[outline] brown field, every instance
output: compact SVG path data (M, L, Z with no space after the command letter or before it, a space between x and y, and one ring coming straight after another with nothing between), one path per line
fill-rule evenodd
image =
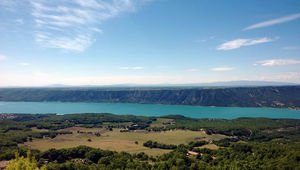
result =
M196 139L200 138L204 140L218 140L226 137L222 135L208 135L201 131L177 130L162 132L148 132L144 131L126 132L121 133L119 129L113 129L113 131L109 131L103 128L94 128L72 127L73 128L62 129L65 131L72 131L74 134L59 135L53 139L48 138L44 139L35 139L31 142L26 142L24 145L33 149L38 149L44 151L51 148L55 148L57 149L64 148L68 148L77 146L82 145L108 150L119 151L124 151L130 153L135 153L144 152L150 155L154 156L169 152L171 150L155 149L151 149L143 146L143 143L149 140L156 141L160 143L171 144L185 144ZM100 132L102 136L98 137L93 134L88 134L88 132ZM85 133L77 133L78 129L81 132L87 132ZM139 144L134 144L136 140ZM87 141L91 138L91 142Z
M32 127L31 130L35 132L46 132L50 130L47 129L39 129L35 127Z

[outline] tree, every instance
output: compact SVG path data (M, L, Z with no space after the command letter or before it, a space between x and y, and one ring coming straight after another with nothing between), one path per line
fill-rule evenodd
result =
M102 152L100 150L94 149L96 150L92 150L86 153L85 156L86 158L94 162L95 163L99 162L98 161L102 156Z
M37 167L37 162L34 157L33 158L29 149L27 152L27 156L25 159L22 155L21 158L17 152L15 155L16 158L11 161L11 162L6 169L9 170L35 170Z

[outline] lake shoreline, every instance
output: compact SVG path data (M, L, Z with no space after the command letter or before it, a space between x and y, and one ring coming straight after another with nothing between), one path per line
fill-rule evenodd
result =
M87 102L89 101L85 102L77 101L79 102L67 101L4 101L0 100L0 105L1 107L1 102L33 102L50 103L100 103L117 104L133 104L150 105L157 105L174 106L183 106L208 107L214 107L219 108L217 107L240 108L259 108L276 109L284 109L289 110L300 111L300 107L264 107L266 106L260 107L256 107L238 106L223 106L205 105L199 105L181 104L170 104L152 103L138 103L120 102Z
M22 114L29 113L50 114L48 113L59 114L91 113L111 113L121 115L151 116L178 115L182 115L186 117L195 118L202 118L225 119L233 119L241 117L255 117L278 118L285 118L300 119L300 111L296 110L277 108L270 108L238 107L225 107L203 106L177 105L148 104L119 103L98 103L76 102L0 102L0 113L20 113Z

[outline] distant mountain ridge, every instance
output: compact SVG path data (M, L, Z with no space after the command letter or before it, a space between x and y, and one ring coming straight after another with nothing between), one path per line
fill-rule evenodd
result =
M100 102L123 103L163 104L178 105L218 106L231 107L266 107L283 108L300 109L300 86L264 86L262 87L208 87L210 88L202 87L174 87L170 88L166 87L158 87L122 88L115 87L105 88L96 87L90 88L85 87L48 88L0 88L0 101L24 101L39 102L43 101L60 102Z
M121 87L119 88L124 87L124 88L129 87L250 87L271 86L291 86L300 85L300 84L289 82L285 82L265 81L253 81L243 80L240 80L236 81L229 81L202 83L197 83L177 84L121 84L101 85L73 85L57 84L53 84L42 86L0 86L0 88L28 88L26 87L39 88L43 87L52 88L58 88L79 87Z
M295 85L299 85L295 83L280 82L262 81L251 81L241 80L239 81L234 81L222 82L204 83L199 84L197 85L204 86L234 86L238 87L245 86L284 86Z
M258 81L238 80L240 81L228 81L220 82L202 83L198 83L178 84L123 84L103 85L77 85L79 86L74 85L54 84L43 87L53 87L57 88L64 87L208 87L210 86L219 87L223 86L228 87L245 87L250 86L248 87L259 86L283 86L296 85L300 85L300 84L287 82L259 81Z

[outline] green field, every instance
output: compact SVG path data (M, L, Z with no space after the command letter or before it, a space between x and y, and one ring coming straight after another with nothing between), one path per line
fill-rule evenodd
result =
M150 127L152 128L157 127L158 128L162 127L166 127L166 125L170 124L174 124L174 120L173 119L161 118L157 118L157 120L151 123Z

